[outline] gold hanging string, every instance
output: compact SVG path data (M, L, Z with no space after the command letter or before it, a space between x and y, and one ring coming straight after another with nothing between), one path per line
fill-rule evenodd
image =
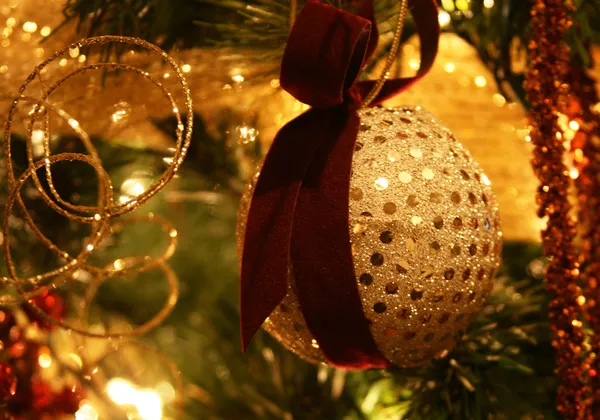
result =
M291 31L295 22L296 17L297 13L297 0L291 0L290 5L290 31Z
M396 59L402 35L403 29L408 7L408 0L401 0L400 5L400 9L398 14L397 25L393 40L392 45L380 77L377 81L375 85L365 99L363 100L362 107L368 107L381 91L386 81L389 77L389 72L395 59Z

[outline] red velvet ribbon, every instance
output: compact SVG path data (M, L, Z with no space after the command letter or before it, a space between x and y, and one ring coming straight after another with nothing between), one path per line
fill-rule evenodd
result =
M369 93L375 82L356 82L363 67L377 46L378 34L374 19L373 0L364 0L358 16L314 0L308 0L298 16L289 38L282 61L281 86L299 100L312 106L310 110L290 122L279 131L267 155L255 188L248 214L241 267L241 319L242 345L245 350L255 333L287 293L289 266L293 268L295 288L307 326L331 364L348 369L381 368L388 367L389 363L376 347L363 311L352 260L349 231L349 189L353 153L360 123L358 112L362 98ZM372 104L377 104L407 88L427 73L435 59L439 38L436 0L409 0L409 6L421 40L421 67L415 77L389 80Z

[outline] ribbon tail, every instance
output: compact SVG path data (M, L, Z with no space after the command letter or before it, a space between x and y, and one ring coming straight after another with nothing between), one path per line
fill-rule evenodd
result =
M336 132L315 129L312 133L323 146L319 149L305 177L297 200L292 235L291 254L296 290L307 325L328 360L334 365L348 369L381 368L388 367L389 363L380 353L371 335L367 320L364 316L352 259L349 231L349 189L352 161L360 120L353 105L342 105L322 112L331 114L328 122Z
M242 254L240 292L240 318L242 345L244 352L257 331L287 293L288 281L288 272L290 265L290 243L296 202L302 181L320 144L318 136L313 134L327 127L331 112L309 110L282 128L277 135L267 155L254 191L248 214Z

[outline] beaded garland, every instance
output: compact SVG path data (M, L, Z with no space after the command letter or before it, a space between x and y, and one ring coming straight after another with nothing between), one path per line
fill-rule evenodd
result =
M564 81L567 75L569 59L569 49L564 44L565 33L572 25L571 14L573 7L572 1L556 0L536 0L531 11L532 35L529 45L530 66L526 78L526 88L531 106L530 117L532 126L531 139L535 147L532 165L541 183L538 191L539 217L548 217L547 227L542 233L544 249L550 260L546 273L546 283L551 296L549 315L554 335L553 346L556 351L556 369L560 382L557 393L557 409L568 419L582 419L581 405L583 389L581 380L582 368L581 353L584 336L580 319L581 308L578 302L583 293L577 283L580 275L580 265L573 242L576 232L576 221L571 214L572 208L568 198L570 182L567 169L563 162L564 147L560 128L558 124L558 114L564 105L569 87Z

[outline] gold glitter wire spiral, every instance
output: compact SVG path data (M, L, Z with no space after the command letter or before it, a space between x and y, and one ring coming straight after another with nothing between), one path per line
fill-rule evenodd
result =
M557 391L557 409L568 420L583 419L582 396L584 389L582 381L582 347L584 339L581 319L581 306L577 303L583 292L578 284L580 276L580 267L574 242L576 227L569 198L570 182L563 158L565 151L557 114L564 108L569 87L565 82L569 66L569 51L564 42L565 35L572 24L571 15L574 9L573 2L562 0L535 0L531 11L532 37L529 44L530 66L528 70L525 87L532 107L530 113L532 123L531 138L535 147L532 165L541 183L538 191L539 217L548 217L547 227L542 233L545 254L551 257L545 276L547 288L551 296L549 315L554 336L553 345L556 351L556 371L560 382Z
M139 336L162 324L175 307L179 294L178 278L167 262L174 252L177 244L177 232L168 221L155 214L135 215L119 221L119 217L136 210L164 187L179 170L190 144L192 132L193 111L190 91L181 69L166 53L155 46L140 39L116 36L100 36L79 41L55 53L35 68L15 95L2 95L3 99L12 99L6 123L4 136L4 162L7 173L9 191L2 222L3 251L8 277L1 277L0 306L26 304L37 316L55 325L84 337L111 339L123 339ZM159 88L169 102L177 122L175 152L167 168L156 182L139 195L124 202L115 202L112 183L89 136L80 124L65 111L48 102L51 94L77 74L98 69L123 71L138 74ZM89 330L86 320L88 311L100 286L109 278L140 274L155 269L161 270L167 280L169 292L162 307L151 319L136 327L104 333ZM175 72L185 99L185 125L173 95L156 79L147 72L129 65L109 62L82 66L47 87L42 79L45 67L74 49L113 43L124 44L144 49L160 57ZM87 262L100 243L127 225L133 223L150 223L159 226L168 238L168 243L160 257L125 256L103 267L97 267ZM71 221L91 225L90 233L77 256L63 251L44 234L34 220L21 195L23 186L30 179L44 202L49 208ZM62 262L63 266L32 276L20 277L10 249L19 245L10 230L10 221L14 210L19 210L25 224L31 233ZM97 184L97 204L93 206L74 205L61 197L53 182L52 166L62 162L87 164L95 171ZM81 269L92 275L79 306L79 317L68 322L51 317L36 306L30 299L44 292L57 288L74 279ZM33 104L26 130L27 168L17 177L13 163L11 140L13 120L20 102ZM49 111L66 120L82 143L88 154L76 153L63 153L51 155ZM40 121L43 125L43 155L36 159L33 152L33 128ZM29 85L38 78L43 93L37 98L25 94ZM175 367L167 363L177 383L177 389L181 390L181 380ZM37 172L44 173L48 191L42 185ZM16 289L16 294L6 292L9 287Z
M375 85L364 100L363 99L362 107L367 107L370 105L380 92L389 76L389 72L397 55L402 35L403 29L408 7L408 0L401 0L400 5L400 9L398 14L397 25L391 47L385 63L380 77L377 81Z

